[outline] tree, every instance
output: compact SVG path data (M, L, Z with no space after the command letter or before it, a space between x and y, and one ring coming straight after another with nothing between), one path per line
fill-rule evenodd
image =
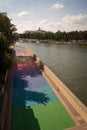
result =
M4 83L4 77L7 69L8 69L12 66L14 61L13 62L12 56L12 52L10 48L9 49L10 45L13 45L17 38L16 30L15 26L11 23L11 21L8 17L6 13L0 13L0 88L2 88L2 84Z
M1 34L0 37L0 51L2 51L2 52L7 49L7 44L6 37L5 36Z
M11 21L8 17L6 13L0 13L0 33L6 37L7 41L7 45L8 47L13 44L16 40L17 38L15 25L11 23Z
M62 32L58 30L59 31L55 33L55 39L59 41L63 40L63 33Z

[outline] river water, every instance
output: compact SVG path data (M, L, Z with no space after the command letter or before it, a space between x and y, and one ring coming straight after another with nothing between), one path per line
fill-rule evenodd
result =
M82 102L87 106L87 45L74 45L62 44L58 44L40 43L30 43L22 42L20 43L18 42L15 44L20 45L21 45L31 49L43 62L45 64L51 69L60 80L62 80L62 81Z

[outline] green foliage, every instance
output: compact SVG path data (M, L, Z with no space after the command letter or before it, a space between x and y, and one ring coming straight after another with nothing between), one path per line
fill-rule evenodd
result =
M56 33L50 32L38 33L40 32L27 32L26 34L26 32L22 34L19 34L20 39L21 38L26 38L35 39L48 40L46 39L51 40L63 41L78 40L87 40L87 31L76 31L66 32L62 32L58 30Z
M11 23L11 21L8 17L6 13L0 13L0 33L6 37L7 41L7 43L8 47L14 43L17 38L17 36L15 32L16 30L15 26Z
M2 73L7 72L5 71L13 65L13 63L12 56L10 54L10 52L9 54L6 50L5 52L0 52L0 61L1 59L0 66L0 74L4 74Z
M13 45L17 38L17 36L15 32L16 30L15 26L11 23L11 21L8 17L6 13L0 13L0 86L2 86L4 82L4 77L7 70L12 66L14 62L12 58L12 51L13 50L9 49L10 45Z
M0 51L5 51L3 50L7 49L7 44L6 37L4 35L0 35Z

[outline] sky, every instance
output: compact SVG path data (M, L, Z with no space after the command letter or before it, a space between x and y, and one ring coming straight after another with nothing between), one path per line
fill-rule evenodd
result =
M70 31L78 30L78 31L82 30L87 30L87 0L0 0L0 12L6 12L8 16L11 20L11 21L15 26L16 24L17 32L22 33L25 31L32 30L36 30L40 27L43 30L55 32L59 31L57 30L69 32Z

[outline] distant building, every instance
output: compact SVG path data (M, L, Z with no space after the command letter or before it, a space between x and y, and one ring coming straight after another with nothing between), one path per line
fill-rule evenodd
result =
M34 31L32 30L27 31L29 30L25 31L25 33L36 33L34 32L39 33L45 33L47 31L41 30L40 26L38 29L39 30Z
M36 32L43 33L47 32L45 31L40 29L40 26L39 28Z

